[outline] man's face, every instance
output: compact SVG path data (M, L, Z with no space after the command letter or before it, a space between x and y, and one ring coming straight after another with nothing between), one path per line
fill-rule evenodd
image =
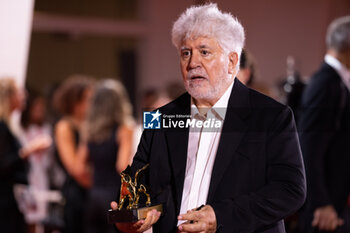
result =
M212 106L223 94L232 82L234 77L233 76L238 59L237 53L226 54L220 46L215 38L199 37L195 39L187 39L183 41L180 52L180 64L185 88L194 99L203 103L209 104Z

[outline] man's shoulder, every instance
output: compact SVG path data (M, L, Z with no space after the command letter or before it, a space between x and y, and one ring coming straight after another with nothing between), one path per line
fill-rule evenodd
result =
M283 104L270 97L259 92L253 89L249 88L248 87L251 107L256 108L256 107L263 108L272 108L283 109L287 107Z
M252 89L249 89L250 109L250 119L252 122L251 124L257 127L271 127L277 119L281 119L287 117L293 116L293 111L287 106L279 102L272 98Z
M317 85L328 86L337 83L339 83L341 79L339 75L336 71L336 70L326 63L323 63L321 66L311 77L310 85Z
M259 108L259 109L268 107L275 108L281 108L285 107L284 105L278 102L272 98L261 93L242 84L238 79L236 79L235 84L232 90L228 107L230 108L235 107L246 109L250 109Z
M340 85L341 79L339 75L334 68L325 63L323 63L319 69L313 74L303 94L303 104L314 104L314 99L323 99L328 101L330 97L337 96L341 87Z

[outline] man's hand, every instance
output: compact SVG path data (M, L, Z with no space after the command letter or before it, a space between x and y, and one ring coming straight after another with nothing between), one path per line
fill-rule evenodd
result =
M147 212L147 217L143 221L143 219L136 222L118 223L115 224L118 230L119 230L124 233L140 233L145 231L151 228L153 224L157 222L159 218L161 213L155 210L154 210ZM111 202L111 207L114 211L118 209L118 205L115 201Z
M339 226L343 225L344 221L338 217L337 213L332 205L328 205L323 207L317 208L314 212L314 218L312 222L312 226L314 227L318 227L319 230L332 231L333 231Z
M184 223L180 225L179 224L178 230L179 228L179 232L196 232L215 233L217 228L217 224L216 217L215 213L213 209L210 205L205 205L204 207L199 210L191 210L186 213L179 216L178 215L178 220L186 220L188 221Z

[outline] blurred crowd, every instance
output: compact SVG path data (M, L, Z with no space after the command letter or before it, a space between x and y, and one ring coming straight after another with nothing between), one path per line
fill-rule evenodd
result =
M114 79L97 80L83 75L74 75L69 77L49 96L23 89L11 78L0 78L0 232L61 232L65 233L100 232L115 232L112 226L107 224L106 214L110 202L117 199L117 190L120 185L120 173L130 164L142 131L141 120L135 120L127 92L122 83ZM300 75L293 69L287 71L286 83L281 84L287 94L285 102L294 110L296 121L300 129L300 137L305 163L309 190L307 203L300 212L286 219L287 232L310 232L302 224L317 226L321 229L332 230L345 224L349 213L347 203L350 187L347 169L349 160L349 143L350 77L349 69L350 51L350 18L330 27L327 37L328 50L323 69L314 75L306 89L300 79ZM142 97L142 111L148 111L164 105L184 92L182 85L175 83L164 90L150 89L145 91ZM252 54L246 50L242 53L238 77L244 84L267 94L265 90L260 88L255 81L256 67ZM336 47L342 43L338 37L344 32L347 36L341 48ZM21 112L18 119L12 115L16 112ZM293 67L293 60L286 62ZM330 67L334 68L338 72L332 71Z
M3 232L28 232L32 233L49 232L115 232L112 226L107 224L106 212L109 208L109 203L117 198L117 191L120 186L120 173L130 164L142 131L141 123L134 119L132 106L129 100L128 94L122 83L114 79L97 80L92 77L81 75L71 75L48 96L19 87L13 78L0 78L0 226ZM149 111L165 104L183 93L184 89L181 84L173 83L166 90L149 89L144 92L142 100L142 110Z

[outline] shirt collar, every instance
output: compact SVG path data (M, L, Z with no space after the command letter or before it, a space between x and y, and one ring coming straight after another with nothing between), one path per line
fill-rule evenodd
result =
M328 54L326 55L325 56L325 62L333 68L334 68L341 78L348 88L350 87L350 70L345 67L339 60L332 56Z
M201 115L197 107L194 103L193 98L191 98L191 117L194 118L204 119L208 117L214 117L221 120L224 120L226 115L227 107L229 99L231 94L235 79L233 81L224 93L220 98L209 110L206 116Z

